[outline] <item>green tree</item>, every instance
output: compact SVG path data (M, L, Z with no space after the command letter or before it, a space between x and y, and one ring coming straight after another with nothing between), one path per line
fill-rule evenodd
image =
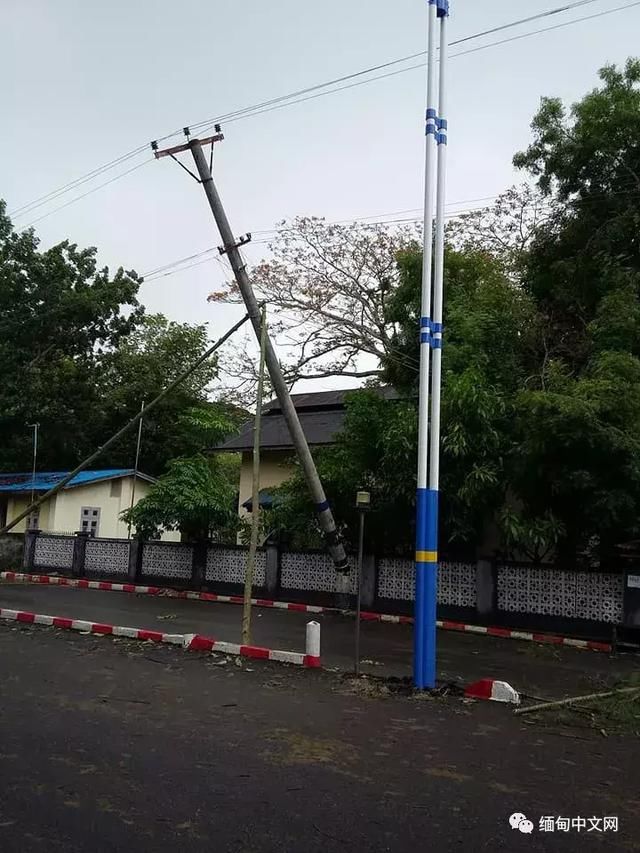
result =
M519 445L512 455L511 479L526 516L550 512L563 529L558 548L567 561L586 551L605 563L613 557L615 544L638 534L638 470L640 427L637 389L640 376L640 248L637 237L640 220L640 62L630 59L623 70L607 65L600 73L602 84L567 111L558 99L544 98L532 125L534 140L527 150L515 156L514 163L530 172L542 192L554 201L555 215L537 231L523 267L522 286L535 305L540 336L533 355L531 380L517 397L515 409Z
M142 400L150 401L191 363L195 362L210 345L206 326L170 322L162 314L143 316L136 328L112 351L105 356L99 382L104 414L103 419L95 424L95 441L99 444L100 436L109 435L138 411ZM192 455L201 451L210 434L215 436L218 414L228 414L231 430L242 413L238 410L221 403L213 403L209 398L211 384L217 375L217 359L207 361L169 395L145 418L140 466L144 472L156 476L164 472L167 464L173 458ZM136 437L132 434L115 447L106 461L115 466L131 467ZM207 421L211 421L213 427L207 428Z
M239 475L239 457L220 454L209 456L199 453L171 460L166 473L161 476L148 495L131 510L126 510L122 515L123 519L135 525L137 534L145 538L154 537L160 530L180 530L184 540L200 541L212 538L222 541L234 541L237 528L237 495ZM220 440L234 431L234 419L221 412L214 413L197 409L187 413L184 417L191 421L191 428L200 435L200 446Z
M135 327L142 313L137 297L140 280L134 271L126 272L121 268L112 277L106 267L98 268L95 249L80 249L73 243L65 241L43 252L38 251L38 241L31 229L17 234L5 212L5 204L0 199L0 362L3 368L3 380L0 392L0 470L20 470L28 466L31 436L26 424L40 421L42 439L40 461L43 467L63 468L73 464L92 447L91 424L102 407L97 378L104 353L115 348Z

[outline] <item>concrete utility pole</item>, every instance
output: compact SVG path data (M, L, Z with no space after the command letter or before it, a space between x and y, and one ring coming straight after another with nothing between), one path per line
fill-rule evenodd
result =
M257 393L256 412L254 423L253 467L252 476L252 511L250 543L247 558L244 591L242 628L242 642L245 646L251 643L251 602L256 553L258 540L260 521L260 447L262 404L263 398L265 355L267 326L266 313L266 308L263 304L261 317L260 353Z
M334 519L296 411L290 396L273 344L267 334L265 345L265 359L270 378L286 422L318 515L319 524L324 534L328 549L337 571L347 573L348 564L344 548L339 538ZM189 138L188 128L184 128L188 141L184 144L160 151L154 141L152 148L156 158L169 156L175 159L175 153L190 150L193 157L199 178L192 174L202 185L223 242L219 252L227 255L256 336L260 340L261 319L259 306L247 273L239 248L250 240L250 234L236 241L211 174L211 169L201 145L220 141L223 137L216 126L216 135L202 140Z

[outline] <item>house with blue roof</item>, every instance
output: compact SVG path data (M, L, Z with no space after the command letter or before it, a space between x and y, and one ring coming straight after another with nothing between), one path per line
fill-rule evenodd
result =
M155 482L154 478L132 469L105 469L84 471L77 475L59 492L43 504L35 514L15 525L14 532L23 532L27 528L60 533L72 533L84 531L95 537L106 538L127 538L128 527L120 518L121 512L147 495ZM34 476L30 473L0 473L0 527L9 522L27 508L32 501L32 496L38 496L48 491L64 478L68 472L39 472ZM165 534L165 538L179 538L179 534Z

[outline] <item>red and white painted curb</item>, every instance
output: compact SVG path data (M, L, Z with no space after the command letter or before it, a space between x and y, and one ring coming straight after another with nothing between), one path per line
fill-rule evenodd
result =
M11 572L0 572L0 580L46 584L98 590L145 594L191 600L197 600L221 603L243 604L243 596L217 594L213 593L179 590L161 587L43 575ZM436 624L439 629L533 642L544 644L560 645L581 649L610 653L613 647L610 643L566 637L555 635L488 626L481 626L449 620L438 620ZM252 599L251 603L255 606L316 614L341 612L338 608L266 599ZM374 613L375 612L361 612L361 620L398 624L413 624L414 619L410 616Z
M213 651L226 654L239 655L251 658L264 659L315 668L321 667L320 655L308 654L278 650L274 650L253 646L240 645L216 640L197 634L184 635L184 647L190 650L203 651Z
M313 668L318 668L322 665L319 650L319 632L316 643L310 651L318 653L302 653L270 649L256 646L229 643L195 634L172 634L145 629L126 627L75 619L0 608L0 618L27 624L34 624L68 630L78 631L85 634L106 635L137 640L177 645L187 650L200 651L213 651L233 655L281 662ZM307 631L307 642L309 645L309 625Z
M506 682L497 680L490 678L484 678L468 686L465 690L464 696L468 698L482 699L516 704L520 704L520 697L517 691Z

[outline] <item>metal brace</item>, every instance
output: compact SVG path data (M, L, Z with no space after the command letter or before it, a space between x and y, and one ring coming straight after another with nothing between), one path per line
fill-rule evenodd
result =
M241 236L236 243L229 246L218 246L218 250L220 255L226 254L230 248L238 248L250 242L252 237L251 233L247 231L247 233Z

